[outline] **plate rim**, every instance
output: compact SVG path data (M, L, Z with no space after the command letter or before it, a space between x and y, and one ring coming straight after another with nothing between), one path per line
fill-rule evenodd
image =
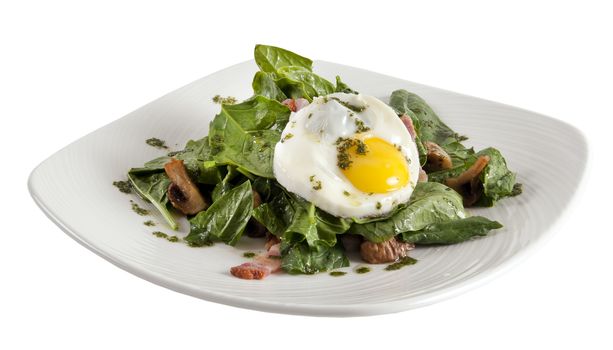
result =
M567 213L577 206L583 196L585 186L582 181L591 168L591 154L588 140L581 130L568 122L515 106L414 82L365 69L327 61L317 60L313 62L335 65L369 74L376 74L382 77L393 79L456 95L499 105L530 113L567 127L577 134L582 144L585 155L578 181L578 185L573 191L568 202L549 227L519 251L498 265L490 268L449 288L438 289L422 295L393 301L342 305L286 303L277 303L219 293L175 281L159 275L145 268L134 266L119 259L92 244L53 212L39 193L34 182L42 165L54 159L60 152L73 146L80 141L99 131L112 125L149 105L191 85L198 81L204 80L212 76L235 67L253 62L253 60L247 60L214 72L173 90L114 120L80 137L53 153L35 167L28 176L27 185L31 197L44 214L66 234L78 243L102 258L123 270L152 283L171 290L200 299L225 305L258 311L307 316L342 317L368 316L400 312L429 305L458 296L487 283L515 267L537 251L553 237L553 233L568 219Z

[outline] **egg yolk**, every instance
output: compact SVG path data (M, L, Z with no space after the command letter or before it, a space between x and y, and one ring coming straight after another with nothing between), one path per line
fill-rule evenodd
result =
M380 138L373 137L362 140L366 146L366 152L359 153L356 145L347 150L351 162L349 166L341 170L350 182L359 190L368 193L385 193L397 190L407 185L410 177L407 162L402 153L393 145Z

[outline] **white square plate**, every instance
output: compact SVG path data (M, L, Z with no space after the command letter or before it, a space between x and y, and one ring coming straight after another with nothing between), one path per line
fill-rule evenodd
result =
M220 108L210 100L216 94L247 98L252 94L251 81L257 67L252 60L210 75L175 91L82 138L56 153L37 167L30 176L29 187L34 200L49 217L72 238L114 264L140 277L176 291L219 303L271 312L316 315L349 316L389 313L426 305L460 293L501 272L535 246L552 228L569 204L580 182L586 165L587 149L585 139L577 129L555 119L513 107L418 84L359 69L321 61L315 63L315 72L329 79L339 74L347 84L362 93L376 96L386 101L393 90L403 88L422 96L449 126L459 133L470 137L468 144L478 149L493 146L500 150L524 187L522 196L502 200L493 208L471 210L472 213L500 221L505 226L485 237L456 245L419 248L410 254L420 261L415 265L391 272L375 265L368 274L352 273L361 262L354 258L346 276L273 274L263 281L240 280L229 275L229 268L245 261L243 251L262 249L262 241L244 237L236 248L220 244L211 247L194 248L160 239L150 233L155 230L173 233L156 213L151 218L159 224L152 228L142 225L147 218L132 213L129 200L133 199L145 208L149 206L133 196L120 193L112 184L113 180L124 179L126 171L164 153L145 144L147 138L156 137L166 140L171 149L180 150L187 140L200 138L207 134L209 122ZM187 222L183 219L178 236L185 236L189 229Z

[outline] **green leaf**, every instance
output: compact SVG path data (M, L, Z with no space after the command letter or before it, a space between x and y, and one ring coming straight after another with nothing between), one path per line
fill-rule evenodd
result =
M493 206L495 202L505 197L516 195L516 190L514 191L516 180L516 175L507 168L506 162L501 153L497 150L490 147L478 152L475 156L480 156L485 155L489 156L490 160L481 174L481 181L483 184L484 192L477 204L481 206Z
M252 86L255 95L260 95L268 98L274 100L281 102L288 98L287 96L279 87L273 73L268 73L260 71L255 74L252 84Z
M241 236L252 214L253 198L251 186L249 180L226 193L211 205L207 210L199 212L196 216L190 219L190 234L184 239L191 245L198 246L207 245L214 241L222 241L229 245L235 245Z
M313 203L308 202L298 196L288 193L284 190L277 189L272 191L276 193L269 202L262 204L254 210L253 214L254 218L264 225L270 232L282 238L285 245L293 244L305 241L310 247L321 246L326 246L330 247L335 245L337 241L336 236L345 232L349 229L352 220L335 217L315 207Z
M463 206L461 196L456 192L450 188L444 185L432 182L423 182L418 183L406 207L402 208L386 219L362 223L354 223L348 232L364 236L367 240L378 243L385 241L403 232L420 230L430 224L462 218L466 216Z
M332 237L336 235L342 234L349 230L350 227L353 222L353 220L349 218L344 218L336 217L316 207L315 213L315 217L318 234L321 237ZM331 242L334 240L327 238L327 241Z
M281 132L289 118L290 110L285 106L274 100L261 96L256 96L251 99L235 105L222 105L221 111L211 123L209 133L209 140L214 160L219 164L229 164L238 166L255 175L269 178L273 178L272 163L275 144L279 141Z
M315 247L311 247L303 243L298 243L288 248L282 258L282 266L283 270L291 274L312 274L320 272L327 271L338 268L349 266L349 261L345 255L341 245L337 244L331 247L323 246Z
M225 176L222 181L217 184L214 188L211 194L211 198L213 202L217 201L220 198L226 193L230 191L234 187L231 181L235 178L240 174L238 171L236 166L228 165L227 168L227 172Z
M277 236L280 237L285 233L291 222L294 215L294 210L287 196L283 193L273 197L271 201L263 204L254 209L253 214L255 219L266 227L268 231Z
M399 114L408 114L413 120L416 125L418 135L422 142L431 141L436 143L446 149L445 146L453 142L459 142L465 139L456 133L443 122L426 102L422 98L417 95L404 90L397 90L391 93L390 102L390 106Z
M221 174L218 167L214 164L207 164L207 162L214 161L209 143L208 137L197 140L192 140L188 141L183 150L176 155L175 158L183 161L190 175L196 182L204 184L215 184L221 181Z
M275 72L283 67L290 66L297 66L308 70L312 70L312 60L309 59L296 54L290 51L277 47L265 45L255 45L254 54L255 61L262 72Z
M341 80L340 76L336 76L336 83L335 92L349 93L354 94L358 94L358 92L352 89L345 83Z
M128 178L134 188L139 196L147 201L151 202L162 215L172 229L174 230L178 229L178 224L172 215L169 211L167 206L169 202L167 196L167 190L171 182L164 172L151 172L147 173L143 171L131 172L128 173Z
M301 83L303 84L305 98L309 100L316 96L322 96L330 94L335 91L334 85L325 79L311 72L311 71L301 67L291 66L287 66L279 69L278 74L282 76Z
M461 163L453 168L448 170L436 172L429 174L429 181L444 183L447 178L458 176L472 166L479 156L488 155L490 160L481 174L480 179L483 185L483 193L475 205L489 207L494 206L495 202L505 197L521 194L520 185L516 184L516 175L508 169L505 160L500 152L494 148L490 147L468 156L463 164Z
M474 216L466 218L431 224L416 232L405 232L401 235L403 241L424 245L429 244L453 244L462 242L476 236L485 236L490 230L502 228L501 223L479 216Z
M138 168L134 168L129 171L135 174L139 174L164 171L164 165L169 162L172 157L183 161L190 176L194 181L204 184L215 184L221 181L221 174L215 163L210 163L213 159L209 145L208 136L198 140L189 140L183 150L177 152L173 152L166 156L159 157L145 163L143 167Z
M482 173L481 180L484 187L484 192L477 202L477 206L493 206L496 201L500 199L518 192L513 190L515 183L515 174L509 171L505 160L499 151L493 148L488 148L477 153L471 148L466 148L462 143L466 138L457 134L445 124L441 120L427 103L418 96L405 90L398 90L393 92L390 98L390 105L399 113L404 113L410 115L415 125L419 142L432 141L441 146L451 157L454 168L428 174L429 180L444 183L447 178L459 176L465 170L472 166L479 156L484 155L490 156L490 161ZM420 151L420 160L423 160L422 151Z

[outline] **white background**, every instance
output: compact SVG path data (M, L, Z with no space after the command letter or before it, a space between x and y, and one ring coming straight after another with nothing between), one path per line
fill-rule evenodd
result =
M277 349L424 348L518 349L533 348L611 348L613 251L611 161L613 83L613 12L597 1L511 2L504 6L492 2L410 2L256 1L240 4L225 0L213 3L104 1L97 4L81 1L1 2L0 9L0 138L3 162L1 167L0 318L0 349L40 348L173 349L237 347ZM249 59L255 43L267 43L292 49L309 57L360 67L413 81L523 107L564 120L580 128L590 141L590 163L581 191L563 224L545 246L510 272L469 293L429 307L391 315L348 319L289 316L250 311L206 302L161 288L124 272L72 241L47 219L30 198L25 184L30 170L59 148L168 92L229 65Z

